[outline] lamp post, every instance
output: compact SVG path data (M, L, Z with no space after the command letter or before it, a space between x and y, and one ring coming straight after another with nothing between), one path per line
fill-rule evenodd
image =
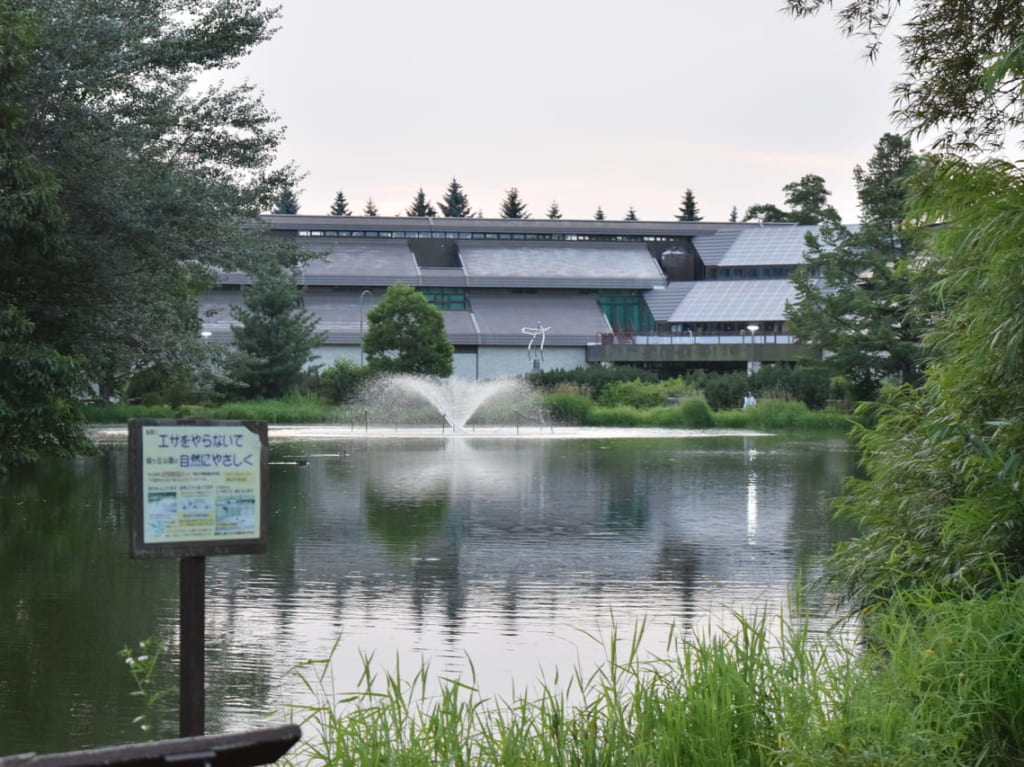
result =
M748 375L752 375L754 371L754 334L759 330L759 326L756 324L751 324L746 327L751 339L751 345L750 358L748 366Z
M363 302L365 297L374 295L369 289L365 289L360 293L359 304L359 315L360 329L359 336L360 358L360 366L363 366L364 362L363 340L364 328L364 323Z

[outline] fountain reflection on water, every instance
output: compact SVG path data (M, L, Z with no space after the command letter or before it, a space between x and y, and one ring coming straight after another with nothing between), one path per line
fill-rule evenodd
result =
M377 380L361 395L358 407L364 411L368 422L410 425L439 420L457 432L464 431L471 421L480 421L487 425L517 425L521 423L542 423L542 414L538 407L536 393L526 381L520 378L506 378L478 381L455 378L441 379L434 377L406 374L394 374Z

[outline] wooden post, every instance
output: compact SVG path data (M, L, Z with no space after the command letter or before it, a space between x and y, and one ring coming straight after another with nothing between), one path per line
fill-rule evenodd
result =
M204 657L205 637L205 557L195 556L180 559L179 583L180 591L180 693L179 736L184 738L205 735L205 661Z

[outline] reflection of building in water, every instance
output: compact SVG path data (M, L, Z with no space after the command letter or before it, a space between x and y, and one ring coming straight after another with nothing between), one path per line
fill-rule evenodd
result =
M401 601L421 616L426 610L441 610L455 634L466 603L487 599L514 624L514 613L542 605L549 611L571 610L574 589L641 588L664 592L683 614L694 590L729 581L760 589L771 583L787 583L793 571L790 516L793 508L793 481L789 478L801 462L792 452L752 451L741 446L700 450L683 445L639 452L620 445L601 450L571 442L441 440L368 444L344 460L313 460L300 474L309 506L303 535L316 543L297 547L294 566L304 580L332 585L342 605L352 597L364 603ZM771 472L772 483L760 486L756 478Z

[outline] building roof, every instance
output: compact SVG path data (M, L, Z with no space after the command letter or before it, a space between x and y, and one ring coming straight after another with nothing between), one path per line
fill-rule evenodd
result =
M786 303L796 299L796 290L788 280L727 280L695 282L668 318L668 322L681 323L714 322L729 322L753 320L772 321L783 321Z
M746 266L769 266L798 265L804 263L804 254L807 249L806 233L817 231L817 226L786 225L758 225L744 230L722 232L711 235L695 237L693 242L705 265L723 267Z
M655 285L665 285L665 276L645 245L640 243L586 243L496 242L492 243L472 241L458 244L466 275L466 285L472 287L496 287L500 286L553 288L560 287L583 288L647 289Z

